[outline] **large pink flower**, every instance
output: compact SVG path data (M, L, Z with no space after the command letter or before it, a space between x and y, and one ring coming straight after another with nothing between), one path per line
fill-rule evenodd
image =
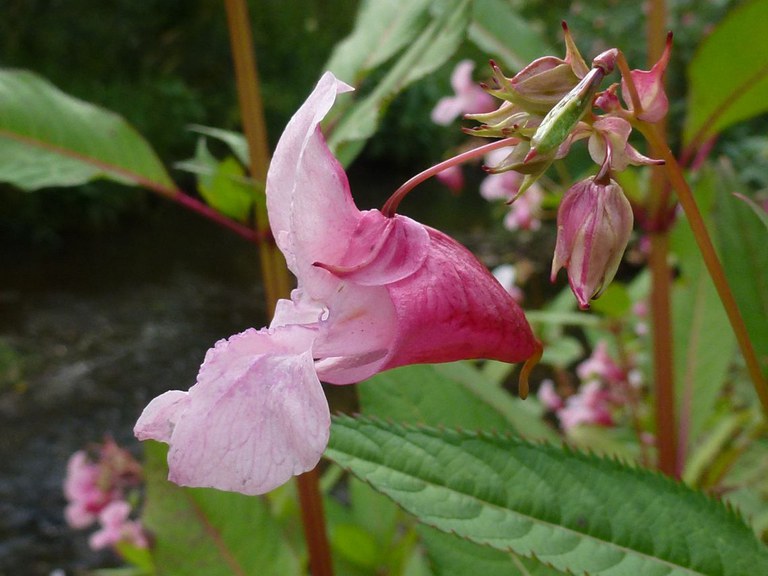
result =
M329 438L330 414L319 380L343 385L363 380L378 372L406 364L449 361L482 357L514 362L529 358L538 347L519 306L468 250L440 232L400 215L389 218L377 210L359 212L352 199L345 173L328 148L318 126L340 93L351 89L327 72L289 123L275 151L267 179L267 206L273 235L299 285L288 300L279 301L270 328L250 330L221 341L208 352L195 385L187 392L169 391L149 403L135 427L137 437L169 443L169 478L182 485L208 486L250 494L264 493L317 465Z

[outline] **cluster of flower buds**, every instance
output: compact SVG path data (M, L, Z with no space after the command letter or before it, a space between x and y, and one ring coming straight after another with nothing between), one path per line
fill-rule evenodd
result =
M560 266L567 269L571 286L582 308L588 308L589 304L613 278L628 243L633 223L632 209L621 188L611 176L631 165L652 165L663 163L643 155L628 142L633 122L659 122L665 115L669 106L663 84L663 75L669 60L671 45L671 35L664 53L652 70L629 70L621 65L624 56L614 47L596 56L589 67L579 52L567 27L563 24L567 54L562 58L548 56L537 59L511 78L507 78L495 63L491 61L492 83L483 86L488 93L503 101L496 111L465 115L481 125L464 130L472 136L508 139L513 148L498 163L485 169L494 174L515 171L523 177L513 201L533 185L554 161L565 157L576 140L587 139L590 156L600 166L597 175L577 183L566 193L558 214L558 240L553 265L553 278ZM599 91L603 81L618 64L624 80ZM621 100L616 93L621 86Z
M68 503L65 512L66 521L72 528L81 529L88 528L98 521L99 529L90 536L89 545L95 550L126 543L143 548L148 546L147 538L139 521L130 519L131 507L128 500L131 491L139 485L142 477L140 464L125 450L121 448L110 438L94 450L92 455L83 450L74 453L68 461L66 477L64 483L64 493Z

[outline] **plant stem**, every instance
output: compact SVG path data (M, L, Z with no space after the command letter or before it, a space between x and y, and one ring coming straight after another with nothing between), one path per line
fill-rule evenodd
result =
M666 169L668 177L688 220L710 276L722 302L744 358L755 389L763 407L763 411L768 415L768 384L762 374L761 368L740 313L721 264L689 186L676 159L655 126L642 122L637 127L666 162Z
M178 190L173 196L167 196L172 200L184 207L203 216L216 223L234 232L246 240L255 244L259 244L266 239L264 235L253 229L227 217L199 200Z
M225 5L228 19L239 101L245 135L249 146L250 171L253 178L262 182L266 180L269 161L268 145L251 31L245 0L226 0ZM316 469L297 477L302 521L309 554L310 571L313 576L332 576L333 572L322 501L318 482L319 476ZM273 312L278 298L288 297L292 283L284 258L273 242L261 242L259 246L262 272L264 280L267 308L270 316ZM256 203L256 230L269 231L269 222L264 204Z
M666 231L650 233L651 247L649 262L651 274L651 295L650 299L653 336L653 366L655 398L656 440L658 456L657 467L661 472L674 477L679 477L677 462L677 437L675 419L675 389L673 365L673 350L670 295L671 272L668 266L668 235Z
M402 199L414 188L421 183L441 172L451 167L456 166L484 155L491 151L496 149L514 145L520 141L516 138L507 138L500 140L494 141L488 144L482 145L452 157L412 177L397 189L384 204L381 211L387 217L393 217Z

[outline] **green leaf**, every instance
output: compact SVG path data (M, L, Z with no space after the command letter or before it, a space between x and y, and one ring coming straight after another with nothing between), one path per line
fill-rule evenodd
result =
M158 576L224 576L254 574L298 575L303 573L299 562L282 537L280 528L270 514L263 498L209 489L180 487L167 481L166 446L155 442L145 442L146 501L142 521L154 536L153 556Z
M464 37L471 15L471 0L451 0L440 4L442 11L435 17L427 22L422 31L413 40L372 91L349 108L338 121L329 138L329 145L342 165L347 165L357 156L366 141L375 131L385 108L394 96L411 84L437 69L452 55Z
M612 461L545 444L539 446L515 437L413 427L337 415L334 419L327 456L382 492L426 524L487 546L544 562L561 571L602 576L656 576L679 575L738 576L768 573L768 551L736 514L718 502L654 472L628 467Z
M768 251L766 245L768 234L762 222L755 217L749 206L733 197L732 193L743 188L730 167L721 163L717 185L717 207L715 218L720 251L726 275L743 318L751 341L757 353L764 373L768 374L768 286Z
M488 380L482 372L465 361L447 364L407 366L381 373L362 383L358 387L361 409L366 414L403 422L488 430L506 430L511 428L518 433L530 438L558 441L559 437L554 430L545 424L540 417L540 406L532 400L521 401Z
M688 114L684 132L684 142L698 145L731 125L768 111L768 62L765 57L768 52L768 37L763 28L768 18L768 0L752 0L735 8L702 43L688 67L689 93Z
M677 393L680 400L680 417L688 421L688 442L693 443L702 432L715 407L717 399L721 392L736 350L736 341L726 314L713 283L707 271L687 220L682 216L672 231L670 239L671 248L681 266L681 274L672 291L672 314L674 353L674 368ZM696 184L700 207L705 216L710 214L714 196L714 181L709 177L704 177Z
M553 51L544 40L538 30L517 13L510 2L502 0L473 0L473 21L469 28L469 38L483 51L493 55L505 65L513 70L519 70L535 59Z
M120 116L67 95L46 80L30 72L17 70L0 70L0 180L29 191L52 186L77 186L98 178L105 178L129 185L143 186L165 195L175 195L177 190L159 159L143 138Z
M760 220L768 230L768 213L764 208L759 205L752 199L742 194L733 192L733 195L738 198L744 202L750 207Z
M448 534L425 525L420 525L419 532L437 576L562 576L564 573L531 559L518 557L513 554L475 543L453 534Z
M227 145L238 160L247 169L250 165L250 160L248 142L243 134L236 132L208 126L193 124L188 127L192 131L216 139Z
M335 47L330 59L324 68L331 71L340 79L351 84L358 85L369 72L386 61L413 41L429 20L429 7L433 0L412 0L408 2L384 2L373 0L366 0L360 6L352 33Z

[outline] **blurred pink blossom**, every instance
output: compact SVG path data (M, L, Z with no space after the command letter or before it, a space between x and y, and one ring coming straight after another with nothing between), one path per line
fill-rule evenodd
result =
M436 174L435 178L455 193L460 192L464 186L464 175L461 166L455 165L457 166L452 166Z
M514 199L504 220L504 226L509 230L538 230L541 226L541 206L543 199L543 190L538 183L532 184L529 189L518 197L518 192L525 176L515 171L508 171L495 174L493 173L487 175L480 185L480 195L488 201L502 200L508 202ZM498 162L508 153L504 150L498 150L486 156L486 163L490 165Z
M557 412L562 428L567 431L579 425L591 425L610 426L614 424L611 414L611 395L605 390L599 381L593 380L582 385L577 393L567 398L564 407Z
M455 92L455 96L447 96L440 99L432 111L431 117L433 122L440 125L448 125L459 116L468 113L480 113L489 112L495 108L495 99L472 80L472 75L475 65L471 60L462 60L456 66L451 77L451 84Z
M93 533L89 539L89 545L92 549L96 550L114 546L120 543L127 543L140 548L148 548L148 540L140 522L136 520L129 520L131 508L127 501L117 500L108 504L99 514L100 529Z
M604 382L608 384L617 384L625 381L625 373L617 363L612 359L608 353L607 341L601 340L595 347L590 357L586 360L579 364L576 370L578 377L583 381L588 381L596 379Z
M550 378L542 381L537 394L538 399L546 409L552 412L556 412L560 410L564 407L564 401L557 393L555 390L554 383Z

